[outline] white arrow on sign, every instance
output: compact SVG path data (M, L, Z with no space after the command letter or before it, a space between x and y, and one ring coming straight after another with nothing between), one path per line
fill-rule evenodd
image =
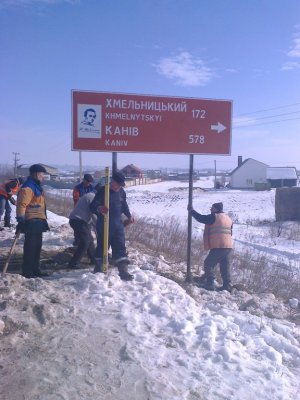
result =
M215 125L211 125L211 130L214 130L218 132L216 133L220 133L226 129L226 126L225 126L219 122Z

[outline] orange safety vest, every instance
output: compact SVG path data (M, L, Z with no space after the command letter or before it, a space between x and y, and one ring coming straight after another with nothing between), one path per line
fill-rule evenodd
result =
M41 219L47 219L46 214L46 206L44 192L42 192L40 196L36 196L30 187L22 187L18 194L17 200L16 215L19 216L25 216L25 219L28 220L36 218Z
M233 248L233 243L231 234L232 232L232 225L233 223L230 217L223 213L216 213L215 215L216 219L214 223L210 225L205 225L203 240L204 242L204 249L208 250L216 248Z
M4 196L7 199L11 197L13 195L17 194L18 191L20 187L20 185L19 181L14 181L16 180L12 179L8 181L1 184L0 185L0 195ZM10 190L9 194L6 189L6 185L13 181L17 182L16 183L15 187L11 187Z

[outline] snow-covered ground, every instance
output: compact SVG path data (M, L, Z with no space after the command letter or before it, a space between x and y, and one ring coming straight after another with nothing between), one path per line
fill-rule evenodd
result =
M275 219L275 190L261 192L241 190L213 190L213 181L206 178L202 179L194 183L193 200L194 209L203 214L209 214L211 205L216 202L223 202L225 211L231 216L234 222L233 234L235 245L235 252L242 254L249 252L257 257L264 256L270 261L281 265L283 269L294 270L296 279L300 279L300 224L296 222L287 222L276 224ZM133 212L140 217L150 217L155 220L167 219L174 216L178 218L184 226L187 222L188 182L172 182L168 181L148 186L128 188L126 191L128 195L128 201ZM204 225L193 220L193 231L195 235L202 236ZM203 192L200 188L205 189Z
M193 285L183 288L174 282L158 275L155 271L170 268L161 257L150 256L130 247L131 271L135 276L134 282L121 282L115 269L111 268L107 275L93 274L85 270L73 272L57 272L47 279L27 279L15 274L8 274L0 280L1 392L2 400L92 400L160 400L258 400L300 400L300 320L299 297L285 304L270 294L258 296L241 291L225 292L208 292ZM293 247L290 239L270 237L269 223L274 221L274 192L219 191L209 190L205 192L194 189L194 208L207 214L212 203L222 201L225 209L236 219L234 232L236 247L250 246L273 257L282 257L293 262L296 269L299 252L296 240ZM185 224L187 216L187 183L167 182L153 185L127 188L128 201L133 212L137 217L147 216L157 220L175 215ZM73 240L73 234L65 218L49 213L50 232L44 235L44 249L55 250L70 246ZM0 232L2 253L8 250L14 234L12 230ZM202 226L194 221L193 225L196 236L202 231ZM193 186L203 188L207 182L198 181ZM253 225L249 220L263 223ZM21 240L16 252L21 251Z

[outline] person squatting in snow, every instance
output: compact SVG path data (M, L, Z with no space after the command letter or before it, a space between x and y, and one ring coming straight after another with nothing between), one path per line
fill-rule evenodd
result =
M4 221L4 227L6 227L10 228L11 226L11 207L9 203L13 204L14 205L16 204L15 200L12 196L17 194L21 186L24 181L23 178L15 178L7 181L1 184L0 185L0 222L1 220L5 210ZM3 230L2 226L1 228L0 226L0 230Z
M73 188L73 194L72 192L74 207L75 207L81 197L88 193L90 193L94 191L93 183L94 181L93 176L87 173L83 175L83 180ZM76 246L79 244L79 240L76 236L76 231L74 231L74 240L73 245Z
M233 223L230 217L223 212L223 203L214 203L211 208L211 214L207 215L203 215L195 211L192 206L188 206L188 210L191 216L201 223L205 224L203 239L204 243L204 249L210 251L204 262L204 274L201 278L201 286L208 290L215 290L215 281L214 268L218 263L220 266L220 271L223 282L223 285L216 290L226 290L231 292L232 288L231 282L230 263L230 256L233 248L232 233L232 229Z
M29 175L19 191L17 197L16 218L18 223L16 231L25 234L22 269L22 275L27 278L43 277L49 275L40 270L40 255L42 247L42 233L49 230L46 213L46 205L44 192L41 186L41 183L44 178L45 168L39 164L34 164L29 169Z
M97 184L92 192L87 193L80 197L71 213L69 217L69 223L73 230L76 238L77 243L77 247L72 258L69 263L69 267L73 269L77 269L81 268L80 261L86 252L91 262L91 264L95 264L95 252L94 239L92 235L91 229L92 225L96 226L96 216L91 212L90 206L93 200L94 200L95 194L101 185Z
M120 172L115 172L112 176L109 189L109 208L107 209L104 204L105 192L104 186L100 187L95 196L95 197L90 206L92 212L98 216L96 228L97 236L97 246L95 255L96 263L94 273L102 272L103 260L103 242L104 220L104 215L109 213L109 232L108 245L111 246L112 252L112 259L114 263L118 268L120 277L123 280L132 280L134 276L128 273L128 267L129 261L127 257L127 253L125 243L125 237L124 226L134 222L134 220L130 212L126 199L126 194L123 188L125 185L125 176ZM123 213L127 218L123 224L122 217Z

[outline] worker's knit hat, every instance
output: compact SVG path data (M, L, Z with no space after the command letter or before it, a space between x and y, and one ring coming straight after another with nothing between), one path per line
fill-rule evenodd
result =
M90 183L93 183L94 181L94 180L91 174L86 173L86 175L85 173L83 179Z
M29 170L30 174L42 172L45 173L47 173L46 169L40 164L34 164L30 166Z
M114 173L113 172L112 179L113 180L119 184L120 186L124 187L125 185L125 176L122 172L118 171Z
M217 211L218 212L223 212L223 203L221 202L217 203L215 203L211 206L214 207Z

